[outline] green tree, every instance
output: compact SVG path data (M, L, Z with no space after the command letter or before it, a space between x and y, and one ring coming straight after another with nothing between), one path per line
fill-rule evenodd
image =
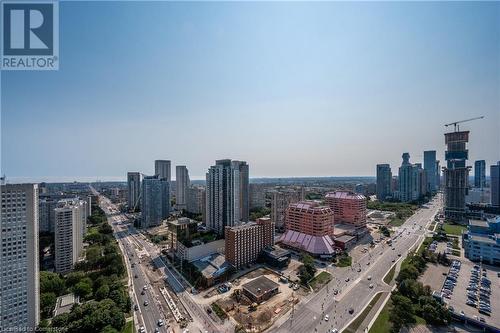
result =
M56 328L63 328L67 326L69 322L70 318L70 313L63 313L54 317L51 322L51 327Z
M100 233L96 232L90 232L92 233L88 233L85 237L85 242L89 243L90 244L98 244L102 242L103 238L103 237Z
M86 277L85 273L84 272L76 271L68 274L67 274L65 278L66 284L67 287L70 288L74 286L79 282Z
M102 333L119 333L116 329L109 325L105 327L104 327L101 332Z
M401 281L409 279L414 280L418 278L419 274L419 273L418 269L414 266L410 264L408 264L401 268L397 278L397 281Z
M396 293L391 296L392 305L390 315L390 319L392 323L392 332L399 332L402 327L411 324L415 323L415 313L412 302L409 298L403 296Z
M109 295L109 299L113 300L118 307L119 307L125 312L130 310L130 299L125 291L121 286L120 288L110 291Z
M101 257L102 250L100 246L91 246L87 248L86 253L86 259L88 266L92 268L93 269L98 268L99 262L99 261Z
M52 317L52 315L56 302L57 297L55 293L51 292L45 292L40 294L40 307L42 318L48 318Z
M73 287L73 292L74 292L76 296L78 296L84 300L89 299L92 297L92 281L88 278L84 278Z
M316 272L316 268L314 264L314 260L311 256L307 254L303 254L301 257L301 262L302 260L303 265L300 266L298 270L299 276L300 279L302 284L306 285L309 280L313 278Z
M99 227L99 232L102 234L112 234L113 232L112 226L107 223L102 223Z
M107 284L103 284L105 285L100 286L95 293L95 299L99 301L104 299L108 298L108 297L110 290L109 286Z
M64 280L60 276L60 275L55 273L44 271L40 271L40 293L47 293L51 292L58 296L62 295L65 291L65 284Z

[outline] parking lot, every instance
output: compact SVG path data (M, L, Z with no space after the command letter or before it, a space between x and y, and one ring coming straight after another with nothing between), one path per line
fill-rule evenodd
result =
M445 299L456 314L457 313L462 314L467 317L485 322L496 327L500 327L500 279L498 275L500 271L498 267L476 264L467 260L463 260L460 265L456 264L451 266L450 271L444 283L442 291L445 295Z

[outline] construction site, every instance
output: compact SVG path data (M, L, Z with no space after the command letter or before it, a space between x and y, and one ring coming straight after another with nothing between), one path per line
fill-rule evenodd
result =
M220 317L232 320L239 329L243 332L262 332L272 325L274 321L286 313L300 301L308 292L283 278L271 270L259 268L232 282L233 287L230 291L214 301L210 300L212 310Z

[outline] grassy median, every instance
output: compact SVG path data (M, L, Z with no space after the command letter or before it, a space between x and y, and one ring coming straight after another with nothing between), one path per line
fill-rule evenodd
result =
M378 293L370 302L368 305L362 312L343 332L346 333L354 333L359 329L361 325L377 302L383 294L384 293Z

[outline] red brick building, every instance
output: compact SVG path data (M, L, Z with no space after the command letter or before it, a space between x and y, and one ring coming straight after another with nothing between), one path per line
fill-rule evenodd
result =
M225 256L227 261L236 268L240 268L256 261L261 251L266 247L274 245L274 224L270 218L261 218L254 222L246 223L238 226L228 227L225 228Z
M314 201L301 201L301 202L290 204L285 213L285 233L280 238L280 242L285 246L308 252L316 256L332 255L335 252L333 239L334 233L334 212L328 207Z
M327 194L325 198L328 205L333 211L336 223L346 223L358 226L362 226L366 225L366 215L367 211L366 204L366 196L346 191L335 191Z

